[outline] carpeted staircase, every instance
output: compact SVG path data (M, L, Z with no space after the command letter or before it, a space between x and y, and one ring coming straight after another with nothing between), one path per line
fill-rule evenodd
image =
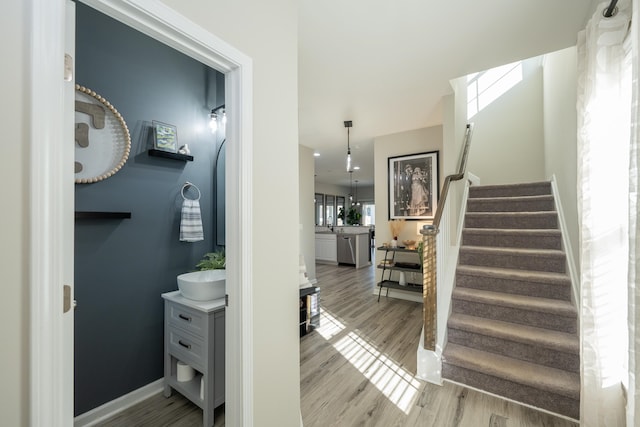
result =
M571 282L567 273L565 256L550 182L524 184L470 187L467 209L452 301L452 312L448 322L448 341L443 354L443 378L575 419L579 419L580 383L580 368L577 311L571 300Z

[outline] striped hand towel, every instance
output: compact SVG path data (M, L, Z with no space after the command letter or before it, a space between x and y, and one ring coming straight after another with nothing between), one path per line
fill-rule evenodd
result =
M180 233L180 241L191 242L195 242L204 240L203 230L201 216L199 200L185 199L183 202L181 214Z

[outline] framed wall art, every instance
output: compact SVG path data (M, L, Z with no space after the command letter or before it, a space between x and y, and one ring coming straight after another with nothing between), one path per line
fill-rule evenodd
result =
M388 158L388 173L389 219L425 220L433 219L437 205L439 194L439 164L438 151L427 152L393 157Z
M154 148L157 150L173 153L177 153L178 149L177 132L176 126L160 122L156 120L152 121L154 138Z

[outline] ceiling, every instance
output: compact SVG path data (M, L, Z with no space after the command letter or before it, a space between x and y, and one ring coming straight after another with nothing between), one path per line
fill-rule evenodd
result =
M595 6L595 0L517 0L455 0L440 2L429 0L406 0L392 1L370 0L300 0L299 8L299 142L320 154L315 161L316 183L349 186L349 175L346 170L347 131L342 122L352 120L350 142L354 164L362 168L352 174L363 185L373 185L373 139L379 136L442 124L441 98L451 92L449 81L460 76L575 45L578 32L582 29Z

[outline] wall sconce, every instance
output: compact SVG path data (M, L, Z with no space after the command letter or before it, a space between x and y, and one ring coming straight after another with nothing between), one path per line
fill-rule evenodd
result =
M225 126L226 124L226 111L224 104L211 110L210 117L209 127L210 127L212 133L215 133L220 125Z

